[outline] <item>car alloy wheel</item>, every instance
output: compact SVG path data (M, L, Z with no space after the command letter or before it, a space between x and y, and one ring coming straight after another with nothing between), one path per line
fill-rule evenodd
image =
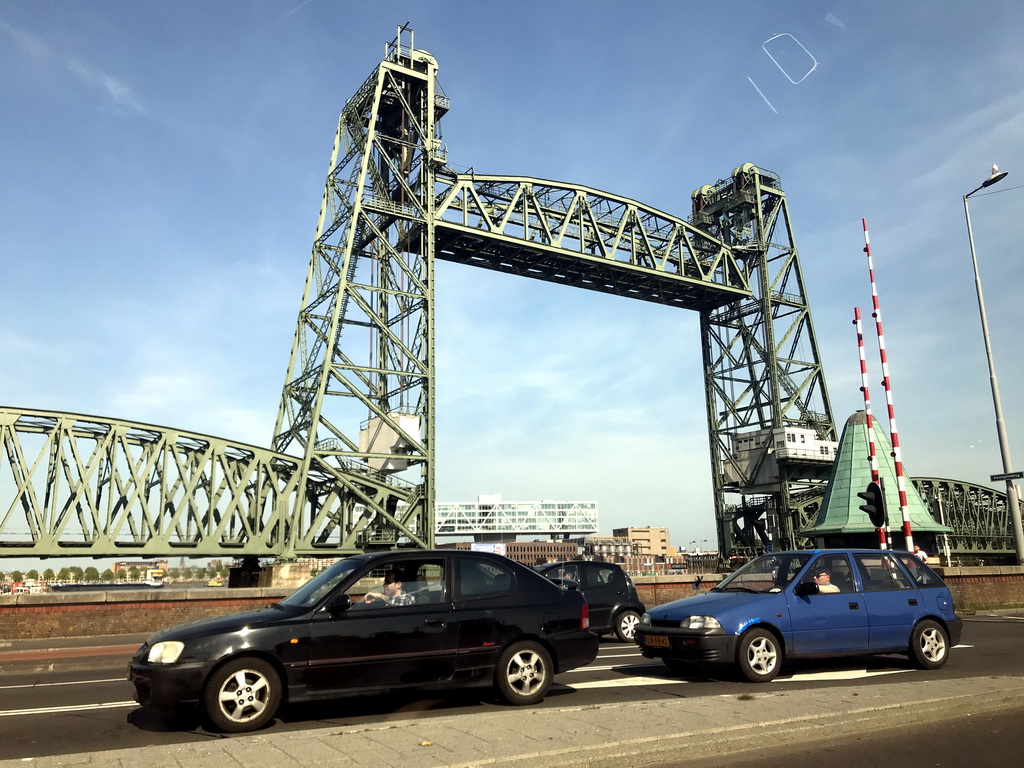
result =
M741 670L746 678L753 682L768 682L775 678L779 671L783 658L783 653L776 636L766 629L754 628L749 630L741 637L738 650L738 662Z
M635 637L635 631L640 621L640 617L634 610L625 610L620 612L616 620L615 627L615 633L618 639L622 642L633 642Z
M931 620L924 620L915 627L911 637L911 656L916 665L922 669L937 669L943 666L948 658L949 641L945 631L940 625Z
M281 686L279 676L272 665L260 659L249 657L235 659L218 668L211 676L206 686L203 700L205 712L213 727L224 732L237 733L254 730L262 727L273 718L281 699Z
M553 668L547 651L537 643L525 641L510 645L501 655L496 670L496 686L503 699L510 704L519 705L529 705L541 701L548 691L552 683Z

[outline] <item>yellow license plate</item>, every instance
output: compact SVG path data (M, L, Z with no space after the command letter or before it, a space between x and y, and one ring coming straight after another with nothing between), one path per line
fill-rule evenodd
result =
M648 647L663 647L667 648L670 647L669 638L665 636L646 636L645 642Z

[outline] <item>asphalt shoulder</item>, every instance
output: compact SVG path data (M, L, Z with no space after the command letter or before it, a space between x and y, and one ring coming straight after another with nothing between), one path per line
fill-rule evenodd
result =
M63 638L0 640L0 675L26 673L44 669L49 671L86 669L109 664L111 656L124 656L126 661L147 638L148 634L115 635Z

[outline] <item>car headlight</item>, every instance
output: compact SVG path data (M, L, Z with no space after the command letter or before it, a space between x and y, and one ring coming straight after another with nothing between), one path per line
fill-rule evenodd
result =
M148 663L163 664L171 664L177 661L184 648L184 643L177 641L167 641L157 643L151 647L147 656Z
M651 625L651 615L646 612L641 616L640 623L642 625L647 625L647 626Z
M702 630L714 630L722 628L720 622L715 618L711 616L689 616L680 623L681 629Z

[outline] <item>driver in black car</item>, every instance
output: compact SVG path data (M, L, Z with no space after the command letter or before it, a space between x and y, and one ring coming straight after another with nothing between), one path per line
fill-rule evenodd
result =
M361 602L373 605L384 606L401 606L415 604L415 596L404 592L402 583L397 572L392 570L386 573L383 584L383 592L368 591Z

